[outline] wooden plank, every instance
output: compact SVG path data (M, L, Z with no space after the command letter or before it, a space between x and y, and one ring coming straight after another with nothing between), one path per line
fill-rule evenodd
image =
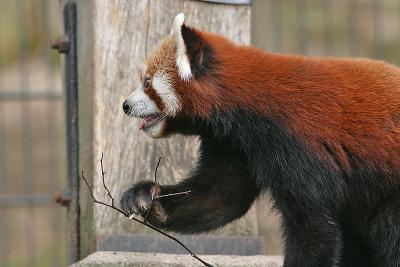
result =
M126 117L121 108L123 100L134 90L138 84L137 67L145 61L146 41L149 20L148 16L149 1L142 0L126 1L93 1L95 2L94 71L93 143L93 173L96 196L101 199L106 198L102 187L99 160L104 151L104 164L107 182L114 197L118 200L125 189L133 183L135 177L142 179L152 178L152 171L149 164L153 151L150 141L136 131L137 126L136 122ZM96 234L105 233L121 232L137 225L124 219L118 214L104 207L94 206L94 220L96 227Z
M263 238L254 236L220 236L198 235L178 235L178 239L198 254L203 255L240 255L242 256L257 255L263 254ZM99 251L115 251L138 252L170 253L177 254L186 254L188 252L171 240L159 235L158 236L154 236L135 234L124 234L122 235L111 235L99 236L97 239L97 246Z
M250 7L246 6L234 6L214 5L212 9L212 13L210 25L210 31L221 34L228 37L232 40L239 43L246 44L250 44L250 33L251 11Z
M185 19L185 24L192 27L205 31L210 31L211 12L212 10L213 5L212 5L208 3L197 1L185 1L184 7Z
M93 57L93 74L91 88L79 88L91 92L92 104L90 110L91 119L85 119L86 125L85 131L90 131L91 134L81 135L92 139L80 141L91 143L93 157L90 164L86 161L82 165L88 168L87 175L93 176L96 196L101 200L106 197L102 187L99 158L104 151L104 166L106 173L106 181L114 197L118 201L123 192L136 182L145 179L153 179L154 170L159 154L163 155L158 175L159 183L164 184L176 182L185 177L195 159L198 143L196 139L184 138L177 136L170 139L152 140L137 130L137 121L124 115L121 107L123 100L137 87L139 82L136 70L162 39L170 33L173 18L180 12L185 11L187 24L201 29L216 31L228 36L241 43L248 43L250 39L250 8L246 6L233 6L213 4L198 1L168 0L123 0L119 1L93 1L93 52L86 57ZM96 205L93 209L96 235L130 233L155 234L141 226L123 218L118 213ZM255 214L252 210L244 219L212 234L233 235L254 235L257 230ZM80 42L88 41L81 37Z

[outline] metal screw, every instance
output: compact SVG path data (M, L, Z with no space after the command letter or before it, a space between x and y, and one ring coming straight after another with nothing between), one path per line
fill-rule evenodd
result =
M51 43L51 48L57 50L58 50L59 53L68 53L69 49L69 40L68 36L64 35L65 36L61 36L55 40Z

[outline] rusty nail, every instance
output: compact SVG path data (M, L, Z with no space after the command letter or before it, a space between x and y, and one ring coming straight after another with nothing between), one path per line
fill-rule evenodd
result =
M69 49L69 40L68 36L65 35L58 38L51 43L51 48L57 50L58 50L59 53L67 53Z
M70 194L65 191L61 192L59 191L53 194L54 201L62 206L66 207L67 206L70 204L71 200Z

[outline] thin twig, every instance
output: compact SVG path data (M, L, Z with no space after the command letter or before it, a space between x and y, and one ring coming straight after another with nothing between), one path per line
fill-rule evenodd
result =
M85 183L94 202L95 203L108 207L122 214L126 217L139 223L157 232L174 241L180 245L183 248L194 258L203 264L205 266L212 267L214 266L206 262L200 258L178 239L172 236L153 226L145 221L142 221L136 218L132 215L130 215L126 213L122 210L114 205L114 200L105 184L104 173L102 164L103 154L102 155L101 161L102 171L102 177L104 189L107 191L107 195L112 199L112 203L111 205L96 199L93 192L93 185L90 185L84 175L84 173L82 169L81 177ZM160 158L157 167L158 167L161 157Z
M189 190L187 191L175 193L173 193L162 195L157 196L153 199L158 199L160 198L172 196L185 194L187 195L191 193L191 190Z
M158 169L161 159L162 155L160 155L155 169L154 174L154 183L158 184L157 183L157 173Z
M113 209L123 214L124 216L129 217L129 215L125 213L125 212L118 208L113 205L108 204L100 201L95 198L94 196L93 189L93 185L89 185L89 184L85 176L84 177L84 172L82 169L81 176L82 178L87 186L87 187L94 202L108 207Z
M101 165L102 178L103 186L107 193L107 197L108 195L111 199L112 206L114 206L114 199L111 194L109 189L107 187L105 183L105 173L103 167L103 153L104 155L103 151L101 157L100 161Z
M154 182L157 186L158 184L157 179L157 175L158 169L161 159L162 155L160 154L157 164L155 168L154 175ZM152 196L152 201L149 208L148 207L148 211L147 214L143 217L144 221L147 221L148 217L150 213L151 208L152 209L154 201L153 202L154 198L153 200L153 194Z

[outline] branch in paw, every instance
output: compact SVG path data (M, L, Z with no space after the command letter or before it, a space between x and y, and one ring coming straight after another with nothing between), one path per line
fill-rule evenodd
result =
M106 185L105 180L105 172L103 168L103 152L100 160L102 179L103 186L107 194L106 194L111 200L111 204L106 203L99 200L95 198L93 191L93 183L91 186L88 181L84 175L84 171L82 169L81 176L82 180L84 181L92 198L95 203L108 207L124 215L124 216L141 224L163 235L177 243L183 248L194 258L203 264L205 266L212 267L214 266L206 262L200 258L178 239L168 234L146 222L146 217L143 221L134 217L134 214L129 214L114 205L114 199L110 191ZM187 191L174 193L156 196L154 199L164 198L167 197L181 195L187 195L191 193L191 189ZM157 172L159 164L160 164L161 156L160 156L156 167L154 175L155 183L157 183Z

